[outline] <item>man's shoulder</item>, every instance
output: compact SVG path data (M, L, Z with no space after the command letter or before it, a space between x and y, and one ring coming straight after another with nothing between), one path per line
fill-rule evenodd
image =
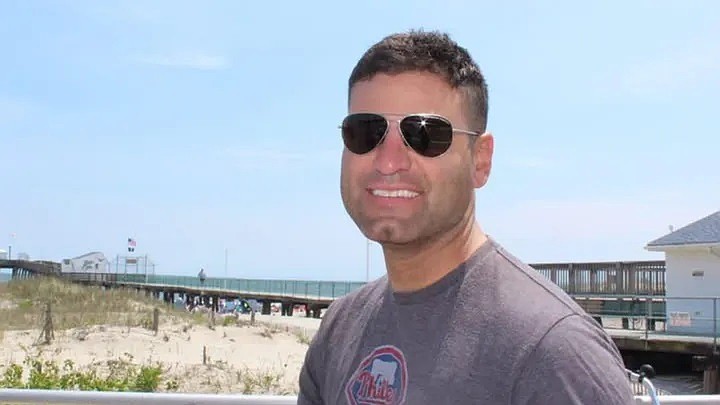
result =
M375 280L371 281L356 289L344 295L334 299L329 305L325 316L334 316L339 313L343 313L349 311L354 311L363 309L367 309L368 306L378 302L385 293L388 285L387 276L383 276Z
M496 289L501 292L506 291L513 292L505 297L510 298L503 303L509 306L516 305L522 306L524 310L519 312L528 312L532 315L551 315L552 322L567 315L574 314L585 314L582 309L569 294L530 265L523 261L496 242L492 241L493 249L491 262L496 269Z
M491 295L496 313L488 315L499 324L512 326L500 334L496 343L523 348L516 351L513 361L512 374L518 383L515 387L513 403L525 404L533 402L540 394L548 396L548 401L543 403L575 403L579 399L584 403L598 403L604 397L612 404L619 403L628 398L627 384L621 357L612 339L602 327L576 303L574 299L555 283L496 243L484 265L478 267L478 282L491 280L487 288L493 290ZM603 378L594 381L598 373L602 373Z
M385 293L388 285L387 276L383 276L375 280L371 281L356 289L344 295L333 300L326 310L323 316L322 329L326 330L336 326L340 322L348 322L354 319L368 316L372 309L380 305L381 299ZM353 316L346 316L351 313Z
M554 328L565 326L567 322L587 328L586 333L604 335L606 334L602 328L596 327L596 323L564 290L527 264L520 260L493 241L492 248L481 263L477 263L469 284L465 288L465 294L476 298L466 298L462 301L478 300L475 306L482 306L490 309L482 314L482 319L489 325L505 325L506 327L499 330L497 344L520 345L528 350L541 341L546 334Z

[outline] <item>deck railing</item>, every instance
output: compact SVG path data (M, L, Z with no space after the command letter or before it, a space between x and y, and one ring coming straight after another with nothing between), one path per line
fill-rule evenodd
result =
M551 263L529 264L535 269L570 294L627 295L662 295L666 294L665 283L665 261L623 261L619 262ZM220 289L224 290L299 296L337 298L361 287L365 282L357 281L283 280L261 279L210 278L201 284L203 288ZM76 281L103 284L122 284L126 283L155 284L191 288L201 288L200 280L194 276L178 276L147 273L143 271L127 272L116 266L109 266L105 272L91 273L84 272L70 273L60 273L60 263L49 262L0 260L0 268L21 268L37 274L56 274Z
M697 337L712 338L712 346L714 350L720 349L720 297L694 297L666 296L662 297L654 296L627 296L607 297L587 296L579 297L573 297L587 313L598 318L602 318L604 329L622 329L633 330L655 335L660 334L692 336Z
M530 266L570 294L621 295L662 295L666 294L665 285L665 261L636 261L634 262L599 262L577 263L551 263L531 264Z
M215 394L148 393L107 392L46 390L0 389L0 403L26 404L67 405L89 405L93 404L114 405L134 405L138 404L159 405L187 405L192 404L215 405L292 405L297 404L297 397L291 396L282 396ZM661 403L677 405L720 405L720 395L670 395L662 397ZM651 404L649 396L636 396L634 404Z

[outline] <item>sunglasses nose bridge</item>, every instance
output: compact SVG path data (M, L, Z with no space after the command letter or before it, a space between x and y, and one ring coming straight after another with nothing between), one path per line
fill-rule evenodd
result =
M402 120L400 119L387 119L386 117L387 125L386 130L382 142L385 142L388 138L392 136L397 136L407 147L407 142L401 128L401 124Z
M402 171L409 170L411 163L410 154L410 150L406 141L401 131L400 121L388 120L387 125L387 129L382 141L376 148L376 153L374 159L375 170L382 175L390 175Z

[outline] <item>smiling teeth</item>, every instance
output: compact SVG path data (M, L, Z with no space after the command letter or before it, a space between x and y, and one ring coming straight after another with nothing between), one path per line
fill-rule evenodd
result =
M372 194L376 196L382 197L397 198L412 198L418 196L418 193L408 190L372 190Z

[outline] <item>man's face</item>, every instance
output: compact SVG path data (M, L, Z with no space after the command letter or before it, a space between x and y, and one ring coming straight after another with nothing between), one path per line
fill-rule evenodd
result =
M471 221L474 203L474 189L484 185L489 174L492 151L492 137L488 134L470 145L470 135L455 132L450 149L441 156L429 158L420 155L404 144L397 121L405 115L417 113L433 113L447 117L456 129L472 130L466 117L462 94L449 86L441 76L423 72L408 72L395 75L378 74L371 79L356 83L350 91L349 113L373 112L382 114L389 118L390 126L383 142L368 153L361 155L353 154L345 148L342 157L341 180L341 194L346 210L365 236L382 244L408 244L425 241L445 233L466 221ZM408 190L389 198L382 190Z

